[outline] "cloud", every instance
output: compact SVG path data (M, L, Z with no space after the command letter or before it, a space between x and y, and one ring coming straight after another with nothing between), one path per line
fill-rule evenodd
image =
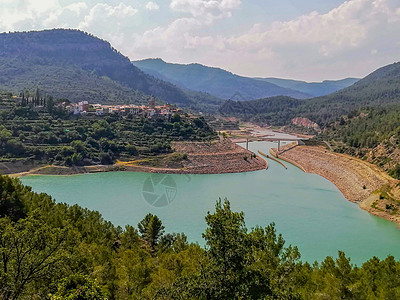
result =
M151 1L146 4L146 9L150 11L159 10L160 7L159 6L157 3Z
M88 7L86 3L84 2L75 2L77 3L73 3L65 7L65 9L69 10L73 12L77 15L80 15L82 11L84 11L88 9Z
M311 12L289 21L266 24L255 24L248 30L240 34L220 35L212 34L204 28L210 27L220 18L231 16L232 10L240 6L240 1L230 1L172 0L170 5L172 9L188 13L193 21L184 21L197 26L176 26L176 21L165 27L158 27L154 30L145 32L141 37L136 37L136 42L133 46L136 55L161 57L173 61L198 62L223 67L238 73L253 76L266 76L275 74L280 76L312 79L347 76L361 76L382 65L399 59L398 48L394 44L400 33L400 4L398 0L350 0L326 13ZM158 49L155 54L151 49Z
M197 18L202 18L206 23L210 23L214 20L232 16L232 11L240 6L242 0L171 0L170 6L172 10L188 13Z
M332 65L331 71L338 67L348 71L348 66L359 60L359 67L364 70L368 63L360 59L362 54L367 61L369 56L362 50L374 47L374 51L368 54L376 54L380 52L379 48L386 48L385 54L390 49L395 49L390 44L393 38L400 35L400 18L396 12L399 5L398 0L351 0L325 14L320 14L316 12L302 16L294 20L286 22L276 22L269 26L261 25L256 25L248 32L239 36L234 36L224 41L227 48L233 49L237 52L243 52L256 54L265 51L271 58L265 57L266 63L274 59L279 59L281 63L277 66L286 70L293 69L301 75L301 69L307 69L326 68L328 64ZM255 70L249 68L246 72L255 74ZM397 55L393 51L391 54L393 58ZM359 53L358 60L353 59ZM256 61L257 57L251 59Z
M82 21L78 24L78 28L94 34L111 42L115 48L119 48L126 44L126 35L129 35L127 28L130 28L129 23L132 17L138 13L139 10L122 2L115 6L104 3L99 3L92 7L88 13L84 17Z
M104 3L100 3L91 8L89 14L85 16L83 21L79 25L80 28L88 28L93 27L96 25L110 26L110 24L120 23L124 18L133 16L139 11L132 7L121 2L118 6L112 6Z
M159 8L156 1L122 0L67 0L0 0L0 31L37 30L58 27L83 29L109 41L123 53L133 59L152 57L161 57L168 61L189 63L196 62L221 67L239 74L254 76L277 76L310 79L334 78L348 76L361 76L382 65L399 60L400 34L400 0L348 0L341 5L325 13L313 12L298 16L292 20L268 23L249 24L238 26L239 18L243 18L240 8L249 3L241 0L168 0L170 10L160 10L160 19L145 19L135 5L146 4L143 9L152 10Z

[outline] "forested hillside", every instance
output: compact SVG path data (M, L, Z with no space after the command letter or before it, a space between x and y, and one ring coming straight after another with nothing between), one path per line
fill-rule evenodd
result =
M67 98L74 101L83 100L102 103L113 102L125 103L130 102L137 103L143 100L144 95L152 95L164 101L199 110L214 110L222 101L204 93L185 91L169 83L147 75L131 64L130 60L115 49L107 42L99 39L89 34L76 30L68 30L59 29L33 32L0 33L0 89L17 93L25 89L32 90L39 88L44 92L59 98Z
M316 138L316 140L324 140L329 142L335 151L353 155L368 161L377 165L386 171L395 178L400 179L400 105L393 105L382 108L368 108L353 112L340 118L340 120L327 127L325 131Z
M272 83L246 77L236 75L222 69L209 67L198 64L187 64L189 65L167 63L160 59L145 59L147 60L135 61L132 63L148 74L160 79L169 81L183 88L202 92L206 92L217 97L225 99L245 100L249 100L282 95L289 96L300 99L311 98L309 94L292 89L282 87Z
M315 97L327 95L335 92L350 86L360 80L356 78L349 78L338 80L325 80L321 82L308 82L295 80L276 78L257 78L257 79L275 84L279 86L292 89L297 90Z
M251 107L258 109L252 114L246 114L245 117L251 120L256 120L267 123L271 125L282 125L289 124L293 118L300 117L308 118L322 127L324 127L341 117L359 109L369 107L379 107L383 108L395 105L400 104L400 63L396 63L379 69L353 85L347 88L329 95L300 101L300 100L291 99L289 107L287 101L282 101L281 105L276 100L276 98L269 98L251 101L239 104L233 101L226 102L220 109L221 114L227 116L236 116L241 117L244 111L251 111ZM285 114L281 117L275 119L270 116L271 113ZM263 110L264 106L268 110Z
M57 203L48 195L35 193L15 179L0 175L0 284L0 298L5 299L94 299L98 300L113 299L374 299L398 299L400 295L400 263L390 256L383 260L374 257L361 266L355 267L342 251L336 259L328 257L321 263L312 265L302 262L297 247L285 245L283 237L277 233L273 223L264 228L258 227L247 230L243 213L231 211L229 201L217 201L215 212L208 213L205 219L207 227L203 236L206 245L203 249L197 244L189 243L184 233L169 233L157 216L148 213L137 226L115 227L98 213L81 207Z
M301 105L302 101L290 97L282 96L268 98L248 101L235 101L229 100L224 103L219 110L222 115L227 116L234 116L246 121L258 122L281 126L286 125L288 121L295 116L298 107Z

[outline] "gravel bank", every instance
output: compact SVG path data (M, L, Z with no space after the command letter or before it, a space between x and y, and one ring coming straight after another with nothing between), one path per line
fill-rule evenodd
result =
M352 202L358 203L361 208L375 215L382 217L400 224L399 202L400 196L399 186L399 181L394 179L376 166L356 158L350 156L329 151L322 147L301 146L297 146L286 150L283 148L278 156L282 159L298 164L305 172L318 174L335 184L347 199Z

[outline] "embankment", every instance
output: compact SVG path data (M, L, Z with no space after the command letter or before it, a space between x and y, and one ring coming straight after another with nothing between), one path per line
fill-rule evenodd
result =
M278 158L283 160L297 167L303 171L304 172L306 172L306 170L299 164L295 161L283 156L281 156L277 154L277 150L273 148L272 147L269 151L272 157ZM297 144L296 145L297 147Z
M400 198L399 181L394 179L374 165L356 158L343 154L336 153L329 151L322 147L306 146L297 146L292 148L282 149L279 154L279 158L296 165L308 173L314 173L319 175L334 183L347 199L358 204L363 209L377 216L379 216L400 224L399 201Z
M163 159L168 162L168 155L161 159L161 165L154 166L148 165L143 165L144 159L121 162L111 165L99 165L76 167L54 166L55 165L39 166L26 170L17 169L17 172L13 172L12 165L2 173L18 177L28 175L72 175L88 173L119 171L142 172L177 174L213 174L232 173L247 172L266 169L268 163L262 158L226 139L227 140L208 142L176 142L171 145L175 153L186 154L186 158L182 159L179 163L180 167L170 167L166 164L162 165Z

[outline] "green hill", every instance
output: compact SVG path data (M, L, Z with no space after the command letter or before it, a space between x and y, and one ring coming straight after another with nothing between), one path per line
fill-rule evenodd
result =
M146 95L152 95L164 101L199 110L214 110L222 101L204 93L185 91L169 83L147 75L131 64L130 60L115 49L108 43L82 31L57 29L43 31L6 33L0 34L0 89L17 92L37 87L44 92L57 97L67 98L75 101L82 100L88 100L92 102L142 102Z
M360 80L357 78L348 78L340 80L327 80L320 82L309 82L277 78L257 78L257 79L275 84L282 87L300 91L307 94L311 95L314 97L322 96L330 94L350 86Z
M300 101L295 99L290 99L290 108L287 101L277 101L276 98L267 98L259 100L254 100L239 104L233 101L229 101L222 105L219 111L222 115L244 117L250 120L256 120L268 123L271 125L284 125L289 124L292 118L299 117L305 117L323 127L337 120L353 111L368 107L380 107L382 108L400 104L400 62L380 68L353 85L337 92L324 96ZM272 114L279 114L283 117L277 118L273 118ZM253 106L256 110L251 112Z
M225 99L234 99L236 96L238 100L248 100L281 95L290 96L296 98L303 99L311 97L309 94L286 88L281 87L275 84L251 78L243 77L218 68L213 68L198 64L187 64L189 65L167 63L160 59L145 59L147 60L135 61L132 63L146 73L151 75L157 78L171 82L182 88L208 93L217 97Z

